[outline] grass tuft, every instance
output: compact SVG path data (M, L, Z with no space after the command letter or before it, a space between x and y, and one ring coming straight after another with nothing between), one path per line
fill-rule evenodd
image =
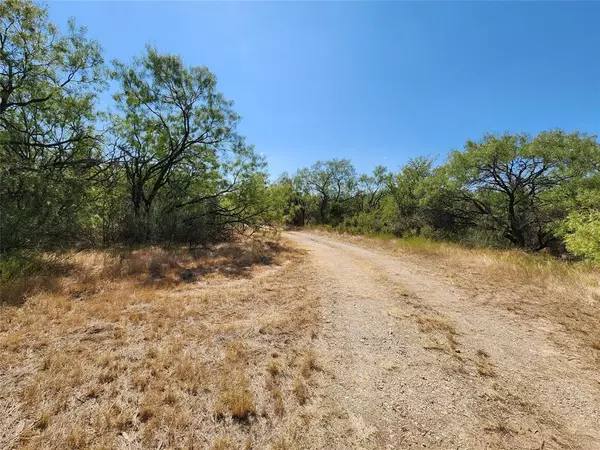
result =
M300 405L304 405L306 403L310 396L308 388L305 382L301 378L297 378L294 383L293 388L294 393Z
M245 422L252 416L256 414L254 396L250 390L249 382L246 376L240 373L229 375L228 379L223 383L219 401L216 407L215 411L217 418L221 418L225 416L229 415L234 419L241 422Z
M34 427L38 430L43 431L47 429L51 422L51 418L52 416L50 412L46 411L45 411L40 414L40 415L36 422L35 421Z
M475 364L478 374L483 377L496 377L496 373L494 370L493 366L489 360L489 354L480 348L476 353Z

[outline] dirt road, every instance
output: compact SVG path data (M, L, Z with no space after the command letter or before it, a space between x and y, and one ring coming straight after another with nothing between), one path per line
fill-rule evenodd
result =
M471 301L471 294L449 284L409 261L330 238L306 233L292 232L285 236L308 251L318 273L322 301L324 328L317 344L318 357L322 361L323 373L319 388L320 408L330 407L335 411L318 425L330 430L320 443L339 448L416 448L467 449L505 448L516 449L600 449L600 380L598 368L572 354L547 336L557 328L553 323L540 319L525 319L508 311Z

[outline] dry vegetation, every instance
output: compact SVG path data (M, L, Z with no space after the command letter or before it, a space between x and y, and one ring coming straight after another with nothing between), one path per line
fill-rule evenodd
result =
M0 313L0 448L210 448L219 449L281 446L287 442L290 425L311 400L310 376L319 368L311 347L318 327L316 297L304 287L306 266L301 252L273 240L254 240L221 245L211 250L193 252L150 249L124 253L83 252L48 258L56 265L32 279L2 284L3 305ZM197 279L189 284L180 279L184 269L192 270Z
M443 351L455 356L457 350L456 331L455 326L446 319L436 316L422 315L415 318L420 330L420 331L429 334L432 343L428 345L424 348Z
M1 273L1 291L0 304L11 305L19 305L36 294L42 292L68 295L74 298L81 298L122 287L124 282L162 287L174 286L182 281L208 280L215 275L227 278L248 278L253 275L252 268L257 265L271 265L278 254L287 249L274 240L254 239L240 237L237 241L222 244L210 249L198 249L176 248L168 250L152 247L132 250L128 249L96 250L73 252L36 254L23 256L2 262L5 273Z
M372 247L415 260L425 270L432 270L434 275L442 278L475 294L473 300L506 309L520 315L548 320L561 326L564 331L577 337L586 349L596 353L596 357L600 359L600 284L600 268L591 264L561 261L545 254L531 254L520 251L479 248L467 248L456 244L431 241L423 238L401 239L390 237L372 237L344 235L345 239L363 246ZM318 233L333 235L321 230L314 230Z

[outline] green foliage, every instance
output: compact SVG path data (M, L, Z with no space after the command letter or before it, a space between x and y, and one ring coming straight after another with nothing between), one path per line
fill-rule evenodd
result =
M142 242L184 242L194 245L228 238L236 228L258 227L278 218L276 201L267 187L266 163L235 130L239 118L229 101L216 90L216 77L205 67L187 67L177 55L162 54L152 47L129 64L115 60L110 71L105 70L98 43L86 39L85 30L71 23L64 34L49 21L47 9L29 0L9 0L0 4L0 191L1 198L0 251L26 248ZM118 87L113 96L116 107L113 112L99 114L95 109L97 91L106 86L109 75ZM95 131L101 123L108 129L103 133Z
M3 289L7 289L7 297L11 297L15 290L22 293L26 293L33 288L37 278L38 286L40 281L56 281L56 277L60 277L69 271L71 267L64 256L59 254L43 255L35 251L19 250L2 254L2 258L0 258L0 295L0 305L4 299Z
M357 182L355 168L348 159L339 160L335 159L328 161L318 161L309 169L301 169L295 174L293 183L299 191L299 195L305 208L304 212L306 221L314 220L323 223L332 222L336 224L340 223L345 209L354 196Z
M596 261L600 261L600 177L588 178L578 185L579 194L570 198L570 212L557 228L557 232L563 239L568 250L573 254L577 256Z
M589 174L592 169L590 157L598 149L594 139L577 133L567 134L561 131L542 132L533 139L525 134L496 136L488 134L480 141L468 141L463 152L452 151L446 168L447 186L453 204L442 205L442 209L471 226L486 230L507 240L514 245L524 248L539 249L547 247L555 238L553 224L563 214L555 201L558 191L568 189L570 184Z
M420 233L425 223L421 204L426 194L425 185L426 180L432 175L433 160L425 157L418 158L409 160L407 164L402 167L399 173L391 177L388 182L389 189L397 207L397 216L394 228L395 235L412 235Z
M418 236L455 241L465 244L504 247L513 246L534 250L548 248L555 253L565 252L564 244L575 255L594 258L598 249L597 229L600 196L583 198L581 192L599 192L600 149L595 137L579 133L568 133L559 130L540 133L533 138L525 134L486 135L479 141L467 141L463 150L450 152L447 163L434 168L432 159L424 157L411 160L394 175L379 166L372 175L356 175L353 170L341 171L339 161L321 162L299 171L294 179L286 184L287 198L299 205L305 216L316 218L317 223L332 225L345 232L369 234L391 234L404 237ZM351 167L346 160L344 166Z
M567 216L560 229L561 235L562 233L567 249L575 255L594 260L600 262L600 211L596 210L589 210L585 211L577 211L572 213Z
M120 89L114 96L121 114L110 116L114 126L114 147L117 152L116 157L123 165L128 183L134 214L139 215L142 209L148 214L160 191L175 178L195 178L215 181L218 177L218 150L235 138L231 132L238 118L231 109L231 104L215 91L216 77L205 67L186 67L178 56L170 55L160 55L154 48L148 47L144 56L134 59L132 66L116 61L113 76L120 85Z
M80 209L86 200L89 179L96 175L99 164L100 149L94 129L96 117L94 107L95 93L103 84L103 63L97 42L86 40L85 30L70 22L68 32L63 34L49 21L46 10L27 0L11 0L0 3L0 193L1 237L0 250L54 244L84 235L85 221Z
M265 160L236 131L239 118L231 102L218 91L216 76L205 66L187 66L178 55L162 54L152 46L130 62L115 61L107 71L98 45L71 21L65 33L50 22L46 8L30 0L5 0L0 5L0 253L15 255L25 249L122 243L183 243L201 245L229 238L236 230L255 229L282 222L296 226L317 224L355 233L452 240L470 245L511 246L532 250L548 248L557 253L568 251L583 258L600 260L600 148L595 136L558 130L542 132L533 137L526 134L485 134L480 141L468 140L462 150L453 150L444 164L434 167L433 159L422 157L408 161L396 174L379 165L371 174L358 174L349 159L318 161L313 165L269 183ZM115 107L111 112L96 110L97 95L113 79ZM12 274L15 260L34 270L30 264L11 256L4 271Z

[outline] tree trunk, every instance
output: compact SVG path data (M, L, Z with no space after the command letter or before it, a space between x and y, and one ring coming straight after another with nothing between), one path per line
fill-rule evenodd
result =
M508 207L509 219L509 232L513 239L511 241L515 244L522 248L526 247L525 237L519 225L518 220L515 209L515 199L514 194L509 194L509 203Z

